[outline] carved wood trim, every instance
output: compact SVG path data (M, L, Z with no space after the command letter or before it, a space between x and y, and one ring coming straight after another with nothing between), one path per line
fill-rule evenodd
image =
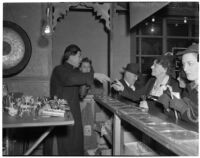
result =
M52 5L54 9L53 8L52 19L52 24L53 30L55 30L57 23L64 19L64 18L67 14L68 11L69 13L69 9L73 7L73 8L77 8L79 7L87 9L92 9L96 16L99 20L103 20L105 21L105 25L106 29L110 30L110 5L112 4L108 3L104 3L88 2L89 3L81 2L67 3L61 2L63 3L56 3Z

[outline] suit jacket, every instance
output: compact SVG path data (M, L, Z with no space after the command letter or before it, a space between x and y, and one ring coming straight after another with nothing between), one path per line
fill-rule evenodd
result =
M134 101L139 101L141 96L144 95L149 95L155 83L156 79L155 77L151 77L147 82L143 88L139 89L138 89L135 91L131 92L126 89L124 89L124 90L121 94L121 95ZM168 82L168 86L169 84L172 88L174 92L180 92L180 90L179 86L178 81L172 78L169 78Z
M133 101L135 100L132 100L132 97L131 100L128 96L127 98L125 94L124 96L122 92L115 91L112 87L111 92L112 97L117 99L121 101L126 101L127 99ZM126 83L124 79L120 79L119 81L121 82L124 87L124 92L125 90L127 94L132 96L133 95L134 97L135 91L132 90Z

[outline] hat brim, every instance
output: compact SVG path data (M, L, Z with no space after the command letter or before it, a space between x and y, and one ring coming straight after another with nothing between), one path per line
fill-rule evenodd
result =
M198 51L196 50L190 49L186 49L186 50L178 52L176 55L179 55L177 56L190 53L194 53L198 54Z
M127 71L136 75L140 75L140 73L138 72L132 72L124 67L123 66L123 70Z

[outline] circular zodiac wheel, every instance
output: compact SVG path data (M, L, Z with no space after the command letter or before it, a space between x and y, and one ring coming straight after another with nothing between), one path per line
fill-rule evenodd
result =
M9 77L15 75L24 69L30 59L31 55L32 48L31 47L31 43L29 38L25 31L18 25L12 22L6 21L4 21L3 24L3 76L5 77Z

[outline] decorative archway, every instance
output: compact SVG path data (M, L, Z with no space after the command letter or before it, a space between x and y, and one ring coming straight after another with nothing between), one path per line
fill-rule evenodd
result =
M110 31L110 8L111 4L109 3L105 3L87 2L71 3L67 3L61 2L63 3L58 3L52 4L52 26L54 31L56 28L57 23L64 19L64 15L65 17L69 11L70 8L88 9L92 9L96 16L99 20L103 20L105 21L105 25L106 29Z

